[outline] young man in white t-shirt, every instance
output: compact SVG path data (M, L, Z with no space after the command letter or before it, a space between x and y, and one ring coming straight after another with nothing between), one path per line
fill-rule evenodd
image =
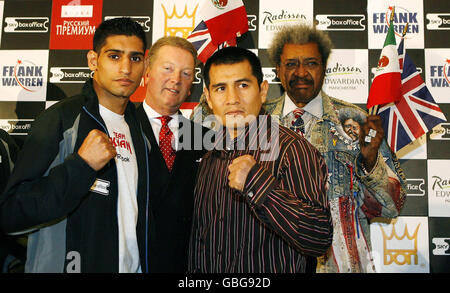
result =
M23 148L5 192L0 198L0 228L7 232L32 232L29 236L26 272L147 272L147 238L152 216L148 209L148 175L147 148L133 104L129 102L129 98L140 84L145 68L144 56L147 44L145 34L140 25L128 18L118 18L103 22L96 30L92 49L87 54L88 65L93 72L93 78L86 82L81 94L64 100L48 109L37 118Z

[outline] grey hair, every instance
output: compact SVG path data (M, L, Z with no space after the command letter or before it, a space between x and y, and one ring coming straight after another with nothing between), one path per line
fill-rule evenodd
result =
M304 24L297 24L299 25L284 26L280 31L276 33L268 50L269 57L275 66L279 65L281 60L281 55L285 44L296 44L300 45L312 42L318 44L318 48L322 58L322 63L326 65L329 56L333 47L333 44L329 36L325 31L317 30L315 26Z
M365 120L365 117L358 111L354 109L350 108L344 108L340 110L338 115L340 121L343 125L346 120L351 119L357 122L361 125L364 124Z
M197 65L198 61L197 57L197 51L192 43L183 38L175 36L164 36L157 40L151 47L148 54L147 59L148 65L152 65L160 48L164 46L171 46L186 50L191 54L194 60L194 65Z

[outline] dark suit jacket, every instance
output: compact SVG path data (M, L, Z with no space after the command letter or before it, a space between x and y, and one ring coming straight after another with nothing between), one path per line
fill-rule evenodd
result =
M193 209L194 189L196 181L197 169L201 158L206 152L202 145L202 150L184 149L176 152L176 156L172 172L168 170L147 116L142 105L137 108L137 114L142 126L143 131L151 145L149 156L150 184L150 207L154 215L154 224L149 234L149 272L175 272L182 273L187 272L189 237L190 237ZM191 125L191 141L194 142L194 131L202 137L209 129L184 118L183 121ZM180 139L183 143L187 137L181 137Z

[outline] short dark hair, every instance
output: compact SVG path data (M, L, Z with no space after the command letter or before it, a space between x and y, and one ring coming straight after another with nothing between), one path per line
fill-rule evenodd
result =
M252 69L252 73L256 78L258 82L258 87L263 81L263 75L260 60L254 53L249 50L243 48L231 46L219 50L212 55L206 62L203 71L203 76L206 87L209 88L210 81L209 74L210 69L212 65L230 64L234 64L242 62L246 60L250 63Z
M100 53L101 49L104 45L106 41L106 39L110 36L118 35L135 36L142 40L144 52L147 47L147 42L145 33L141 25L127 17L122 17L120 18L115 18L107 20L101 23L97 28L94 35L93 42L93 50L98 53Z

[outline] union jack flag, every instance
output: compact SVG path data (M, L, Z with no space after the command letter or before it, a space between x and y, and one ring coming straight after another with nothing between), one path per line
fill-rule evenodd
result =
M211 36L207 27L204 21L201 21L194 29L191 33L186 39L191 42L197 51L198 55L198 59L202 62L205 63L208 58L216 51L221 48L228 46L236 46L236 38L217 46L213 44Z
M398 48L398 52L402 79L401 92L402 96L400 100L394 104L390 103L380 107L378 114L382 119L387 141L393 151L396 152L413 141L429 131L438 124L447 121L443 113L431 95L412 60L406 53L404 49L403 38Z

